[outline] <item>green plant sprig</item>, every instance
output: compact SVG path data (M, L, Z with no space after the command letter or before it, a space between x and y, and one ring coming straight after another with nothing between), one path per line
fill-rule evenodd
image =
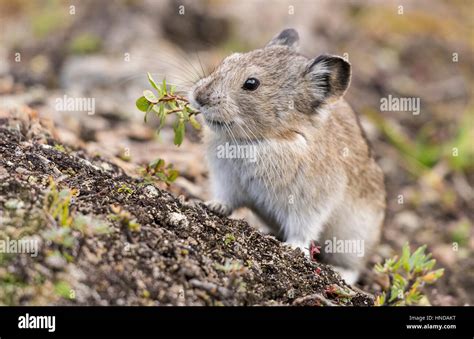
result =
M180 146L184 140L186 124L189 124L196 129L200 129L201 127L199 123L195 118L200 112L191 107L189 102L186 98L175 93L175 86L168 87L165 78L160 86L155 82L150 73L147 73L148 80L150 84L157 93L157 95L151 90L147 90L143 91L143 96L137 99L136 106L140 111L145 112L144 121L147 122L148 113L153 113L156 115L160 122L157 133L158 131L158 134L165 124L166 120L168 116L174 114L176 118L174 126L174 144Z
M70 206L77 197L79 193L77 189L62 188L60 191L57 184L51 176L49 179L49 186L45 194L43 206L46 218L51 223L51 227L43 232L43 237L59 247L58 253L64 256L68 261L72 261L74 258L71 253L71 249L76 245L80 248L83 237L98 235L107 234L112 231L108 222L91 215L85 215L74 210ZM79 237L76 233L78 232L83 236Z
M159 158L149 163L145 168L141 169L140 174L143 176L146 183L153 183L154 179L157 179L169 185L175 181L179 175L179 172L173 168L173 164L165 164L164 160Z
M375 271L388 277L390 283L388 289L376 298L375 304L378 306L393 306L420 305L425 297L420 290L425 284L432 284L438 280L444 273L444 268L432 270L437 261L431 258L431 253L425 254L426 245L421 246L411 254L408 243L403 246L401 258L396 257L385 260L384 265L378 264L375 267Z

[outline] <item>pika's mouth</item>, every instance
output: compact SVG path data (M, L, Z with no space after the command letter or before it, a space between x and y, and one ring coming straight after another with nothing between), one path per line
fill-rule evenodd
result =
M222 128L228 127L232 125L234 123L232 122L227 122L215 120L207 118L205 118L206 123L211 127Z

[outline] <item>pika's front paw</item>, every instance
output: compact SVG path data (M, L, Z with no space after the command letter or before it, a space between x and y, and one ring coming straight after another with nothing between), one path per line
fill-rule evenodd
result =
M229 216L232 212L232 211L231 207L218 201L212 200L210 201L205 202L205 204L209 209L217 214L218 214L225 217Z

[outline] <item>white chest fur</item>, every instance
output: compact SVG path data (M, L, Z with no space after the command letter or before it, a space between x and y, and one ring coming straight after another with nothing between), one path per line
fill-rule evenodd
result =
M318 204L318 192L325 191L319 186L324 185L324 181L310 176L312 164L317 159L318 155L314 155L313 159L308 159L308 145L306 140L302 135L296 134L292 140L269 140L239 144L232 141L215 138L208 142L207 156L210 166L212 187L215 198L229 204L234 208L243 206L251 208L255 212L272 228L284 234L290 234L288 227L298 227L294 224L308 224L308 220L302 219L311 219L324 208L324 204ZM221 149L227 145L251 147L253 151L241 152L237 154L252 155L247 157L232 157L238 153L223 153Z

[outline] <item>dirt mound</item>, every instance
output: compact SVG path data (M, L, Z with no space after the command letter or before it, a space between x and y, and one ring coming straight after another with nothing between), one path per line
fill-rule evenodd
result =
M190 206L141 178L133 178L126 175L123 170L98 156L91 156L82 150L59 144L38 122L31 111L20 119L9 117L0 120L0 236L9 240L33 239L40 245L36 256L25 254L3 254L0 258L0 304L172 305L372 305L372 299L351 289L328 267L305 259L301 251L288 248L272 237L264 235L243 222L220 217L201 205ZM59 222L61 215L55 218L50 209L70 192L71 196L64 221L69 227ZM77 226L79 218L82 226Z

